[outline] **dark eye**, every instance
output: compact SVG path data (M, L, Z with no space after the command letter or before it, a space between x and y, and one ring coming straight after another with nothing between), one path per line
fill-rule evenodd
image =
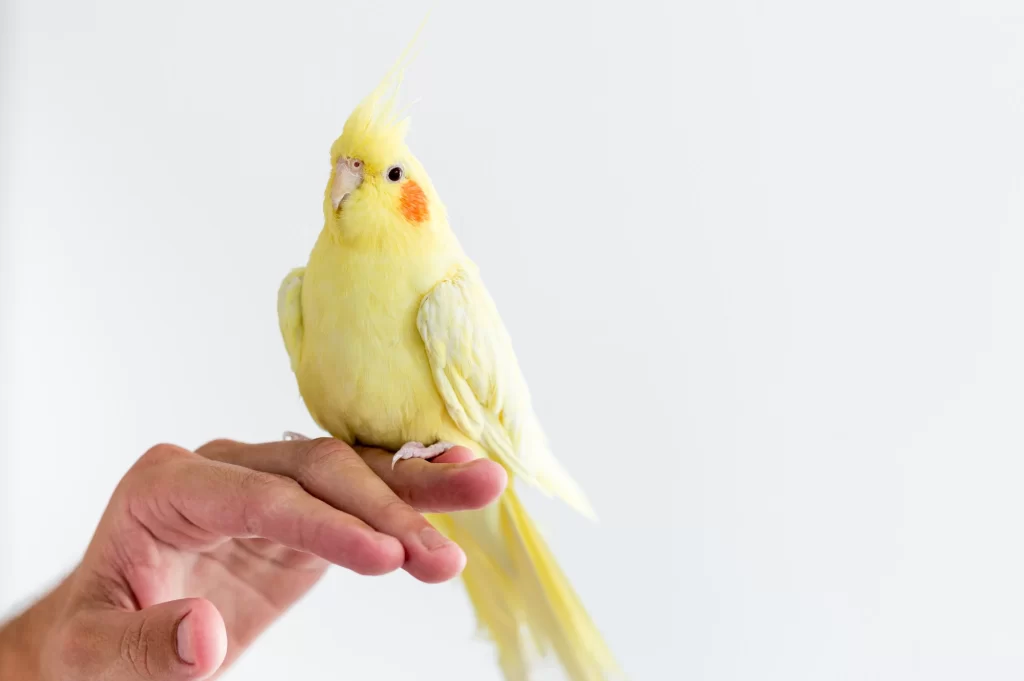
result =
M399 166L392 166L387 173L387 177L389 181L393 182L397 182L401 180L403 176L403 169Z

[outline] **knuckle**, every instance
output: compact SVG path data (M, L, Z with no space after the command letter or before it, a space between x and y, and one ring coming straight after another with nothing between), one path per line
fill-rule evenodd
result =
M234 440L223 438L217 438L204 444L197 449L196 453L206 457L211 457L218 453L222 453L232 449L238 447L240 443Z
M295 478L303 487L308 488L315 486L327 475L343 466L350 465L353 459L357 458L353 450L347 445L337 440L330 438L320 438L313 441L305 453L300 459Z
M155 678L150 663L150 647L151 637L148 631L148 619L144 616L135 620L125 631L121 638L119 650L121 659L129 668L133 669L138 677L145 679Z
M392 521L408 521L412 523L419 519L425 522L420 514L415 512L406 502L396 496L391 496L380 501L379 508L379 513L382 517Z
M171 444L161 443L150 448L142 455L125 475L123 483L131 486L139 480L146 480L159 475L158 471L181 460L192 453L180 447Z
M293 501L297 492L302 490L299 484L293 480L276 475L255 471L246 471L240 483L244 496L243 517L243 524L246 533L251 536L261 536L263 529L264 519L277 513L281 507Z
M154 481L167 478L166 471L167 467L172 466L191 453L184 449L170 444L159 444L152 447L144 453L124 476L118 486L118 498L133 498L140 493L147 495L151 493L151 487Z
M432 506L433 498L421 486L413 485L406 485L395 490L395 493L407 504L414 509L423 510L428 509Z
M258 498L262 498L273 495L283 488L289 488L288 479L274 474L250 469L243 469L239 483L240 487L248 494L250 494Z
M143 465L154 465L164 463L190 453L186 450L173 444L161 443L152 447L143 454L139 459L139 463Z

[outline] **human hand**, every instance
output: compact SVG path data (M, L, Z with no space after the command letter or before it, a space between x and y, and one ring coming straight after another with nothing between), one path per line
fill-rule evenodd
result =
M333 439L287 441L253 445L224 440L212 441L194 453L168 444L154 447L133 466L116 489L81 564L58 589L0 633L0 659L6 634L26 661L18 679L133 681L139 679L180 680L209 679L233 661L264 629L313 586L331 562L366 575L385 574L401 567L423 582L441 582L457 576L466 562L461 549L436 532L419 512L448 512L480 508L498 498L507 478L502 467L458 447L431 461L409 460L392 470L390 454L378 449L353 449Z

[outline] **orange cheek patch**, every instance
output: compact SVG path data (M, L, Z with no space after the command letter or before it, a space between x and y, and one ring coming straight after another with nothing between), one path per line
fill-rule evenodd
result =
M400 202L400 209L405 218L414 223L420 223L426 220L429 215L427 200L423 191L417 183L411 180L407 180L402 186Z

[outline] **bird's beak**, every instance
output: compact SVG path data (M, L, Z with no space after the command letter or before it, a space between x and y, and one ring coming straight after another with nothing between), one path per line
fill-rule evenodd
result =
M361 160L342 157L337 162L334 179L331 189L331 197L333 209L337 212L345 198L359 187L363 179L364 166Z

